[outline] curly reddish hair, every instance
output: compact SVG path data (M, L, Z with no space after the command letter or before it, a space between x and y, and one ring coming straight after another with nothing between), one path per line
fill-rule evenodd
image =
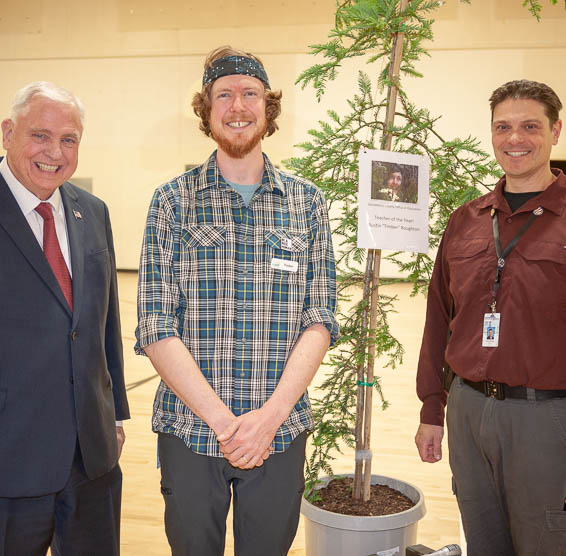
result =
M195 114L199 117L201 121L199 125L200 130L207 136L211 136L210 122L209 122L211 106L210 94L213 82L203 87L200 92L195 93L192 102L192 106ZM281 114L281 104L282 92L265 89L266 114L267 126L265 135L270 136L279 128L275 120ZM257 57L249 53L235 49L227 45L218 48L209 53L204 63L204 68L210 67L214 61L227 56L243 56L251 58L257 62L263 67L262 61Z

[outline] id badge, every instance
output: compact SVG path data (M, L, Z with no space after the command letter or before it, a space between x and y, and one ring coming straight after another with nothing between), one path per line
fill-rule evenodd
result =
M501 318L500 313L485 313L484 318L482 340L482 347L496 347L499 345L500 327L500 322Z

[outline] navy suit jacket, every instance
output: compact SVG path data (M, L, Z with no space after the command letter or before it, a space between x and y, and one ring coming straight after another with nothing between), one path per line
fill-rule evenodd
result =
M71 257L74 311L70 310L40 246L5 181L0 174L0 497L24 497L45 495L62 489L68 479L78 438L86 473L91 480L114 468L118 460L115 420L127 419L129 415L125 389L114 249L107 207L102 201L69 183L60 187L65 213Z

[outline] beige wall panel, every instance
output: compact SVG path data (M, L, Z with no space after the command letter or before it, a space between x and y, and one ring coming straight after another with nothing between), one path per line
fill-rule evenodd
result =
M92 2L85 0L28 0L24 2L13 0L2 0L0 11L0 60L23 59L173 55L186 54L202 54L221 44L250 45L252 35L255 52L304 52L309 44L324 40L332 21L334 0L282 0L273 4L251 0L242 3L238 0L205 2L170 0L164 2L143 0L99 0ZM6 1L9 9L3 10Z
M522 0L471 0L471 4L463 4L458 0L446 0L446 5L438 10L437 21L434 26L434 42L431 46L431 50L459 48L469 49L532 48L566 46L566 36L564 32L564 21L566 14L564 3L559 2L556 6L551 5L548 0L543 0L543 19L538 23L522 5ZM444 10L451 13L457 7L457 20L442 17Z
M0 8L0 33L8 33L12 34L25 33L41 33L42 14L41 9L41 0L27 0L25 3L20 0L2 0Z
M454 50L434 52L432 57L423 61L420 67L425 76L423 79L412 79L406 82L406 88L409 95L419 106L429 109L433 115L442 116L437 128L445 138L461 137L471 135L480 139L485 150L491 153L490 119L489 98L494 89L508 81L516 79L530 79L548 83L566 103L566 77L563 72L557 71L565 54L563 49L539 49L535 51L523 50ZM553 157L566 159L566 135L553 150Z
M522 6L523 2L519 2L515 0L499 0L491 2L494 11L495 19L499 20L516 19L528 19L532 17L531 13ZM540 2L542 7L541 17L545 20L558 19L566 20L566 12L563 5L560 1L553 5L548 0Z
M204 3L181 0L118 0L119 18L119 31L135 31L208 28L216 28L227 25L241 27L263 26L268 22L274 22L278 25L290 25L318 23L332 23L335 9L335 0L280 0L269 2L257 0L210 0Z
M440 8L433 12L433 16L436 22L443 20L449 21L458 19L460 10L462 3L458 0L446 0Z
M154 1L144 0L99 0L95 2L68 0L2 0L7 7L0 12L0 59L90 57L197 54L205 53L219 44L252 45L257 53L304 52L308 45L324 40L332 21L332 0L284 0L268 3L251 0L245 1L229 0L198 3L179 0ZM454 48L517 48L566 46L566 35L562 32L566 12L560 2L555 7L544 1L543 20L537 23L520 4L520 0L473 0L470 6L457 0L446 0L445 5L436 12L435 37L431 50Z

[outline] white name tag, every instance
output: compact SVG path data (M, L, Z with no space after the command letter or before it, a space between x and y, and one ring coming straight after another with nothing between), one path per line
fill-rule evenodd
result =
M298 272L298 261L293 261L276 258L274 257L271 261L271 268L288 272Z

